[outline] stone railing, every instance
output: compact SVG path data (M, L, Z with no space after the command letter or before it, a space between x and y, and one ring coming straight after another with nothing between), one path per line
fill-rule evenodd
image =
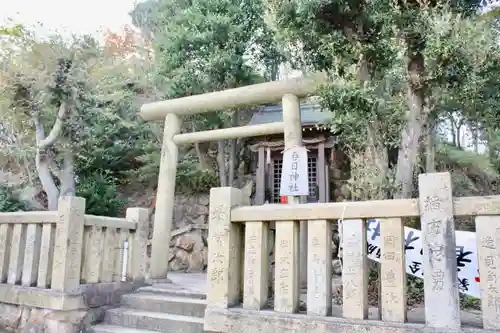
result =
M454 216L476 216L476 232L478 245L483 331L492 331L500 329L500 233L500 196L453 198L450 174L445 173L419 175L419 199L307 204L246 206L241 191L233 188L213 188L210 197L208 288L207 293L208 305L205 318L205 330L219 332L347 332L360 331L381 332L472 331L461 326L456 254ZM419 217L422 225L425 310L425 323L407 323L406 280L403 218ZM381 289L380 320L368 320L368 280L366 218L379 218L381 222L382 252L381 259ZM343 219L342 237L343 241L343 299L341 312L332 316L331 247L331 224ZM308 221L307 283L306 312L299 308L299 221ZM268 234L270 221L276 221L274 295L271 300L269 293Z
M148 210L140 208L128 208L126 218L112 218L89 215L85 215L85 199L77 197L64 197L59 200L58 211L0 213L0 303L16 304L23 306L63 310L83 308L82 299L77 297L87 290L96 291L91 285L125 281L144 281L146 272L148 229Z

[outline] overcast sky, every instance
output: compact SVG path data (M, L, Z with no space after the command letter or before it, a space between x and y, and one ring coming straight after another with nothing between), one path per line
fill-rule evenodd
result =
M25 25L34 25L38 23L42 23L43 27L39 29L40 33L57 30L62 33L75 34L94 34L98 31L109 29L113 31L117 31L127 24L132 24L128 14L132 9L137 0L0 0L0 19L3 24L9 18L13 19L15 23L21 23Z

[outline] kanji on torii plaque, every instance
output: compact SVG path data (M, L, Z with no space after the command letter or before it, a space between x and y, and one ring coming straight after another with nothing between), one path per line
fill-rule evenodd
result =
M280 187L280 196L300 196L309 194L308 169L308 163L307 148L297 146L284 151L283 156L283 162Z

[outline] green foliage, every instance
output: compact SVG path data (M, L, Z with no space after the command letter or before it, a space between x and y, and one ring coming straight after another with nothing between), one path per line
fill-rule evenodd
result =
M452 173L453 189L455 196L463 196L490 195L498 193L498 186L500 179L500 171L492 164L487 155L478 154L472 151L463 150L448 144L441 143L437 145L436 158L437 166L438 170L449 171Z
M16 24L12 26L0 26L0 37L13 37L17 38L22 36L25 30L24 26L20 24Z
M0 185L0 212L8 212L23 211L27 210L27 203L23 202L13 194L10 188L4 185Z
M86 214L116 217L119 215L127 204L127 201L120 198L116 184L116 180L112 177L103 174L95 173L80 180L77 186L77 191L76 195L86 199Z
M185 159L178 164L176 179L176 186L177 192L186 194L209 193L211 188L219 186L219 178L214 172L207 170L199 170L195 161Z

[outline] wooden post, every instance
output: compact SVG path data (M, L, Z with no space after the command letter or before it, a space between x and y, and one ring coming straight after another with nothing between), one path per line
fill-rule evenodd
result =
M449 173L419 174L419 202L421 218L422 236L425 308L426 324L433 328L460 329L460 319L459 294L457 284L457 271L455 231L451 176Z
M85 199L78 197L60 197L58 205L58 211L59 219L56 226L55 247L54 251L52 278L52 283L51 288L56 291L65 292L73 292L79 287L80 282L82 259L83 237L85 205Z
M242 239L241 224L237 223L231 223L231 209L236 206L240 205L244 202L242 190L226 187L222 188L212 188L210 192L209 235L208 267L207 272L208 277L207 282L207 302L209 307L227 308L240 302L241 291L241 265Z
M157 192L153 235L150 273L152 279L166 279L168 268L168 258L167 254L170 246L175 189L177 162L178 164L178 147L173 140L173 137L180 132L181 122L180 118L174 114L168 114L165 119L165 126L162 147L160 167Z

